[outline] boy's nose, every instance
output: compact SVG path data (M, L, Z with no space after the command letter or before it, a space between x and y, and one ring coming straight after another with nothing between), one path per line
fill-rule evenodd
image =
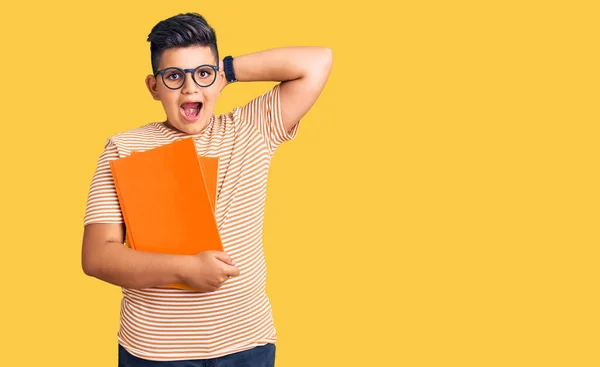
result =
M195 82L193 79L192 74L191 72L187 72L184 84L182 87L182 92L186 94L192 93L196 93L199 89L199 87Z

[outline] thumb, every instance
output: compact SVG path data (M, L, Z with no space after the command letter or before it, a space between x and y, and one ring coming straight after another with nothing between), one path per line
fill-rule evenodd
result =
M215 258L225 263L230 265L235 266L235 262L232 260L230 256L225 253L221 252L216 252L215 254Z

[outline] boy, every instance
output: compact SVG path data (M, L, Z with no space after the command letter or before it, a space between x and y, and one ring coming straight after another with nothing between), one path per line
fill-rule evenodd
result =
M318 98L328 78L332 65L332 50L321 47L292 47L267 50L234 58L219 58L215 33L202 16L194 12L175 16L157 23L149 35L153 73L146 78L147 88L154 99L161 102L166 114L166 121L152 123L115 135L107 140L91 184L85 216L82 252L82 266L85 274L121 287L123 292L119 333L119 366L274 366L276 334L265 288L266 269L262 245L263 210L266 197L266 183L270 159L280 144L295 138L299 122ZM143 151L190 136L194 138L198 154L220 158L215 213L225 252L208 251L192 256L160 254L133 250L123 245L125 229L108 161L127 156L133 151ZM236 81L275 81L280 83L267 92L226 114L214 115L214 108L221 89ZM199 292L156 287L183 281Z

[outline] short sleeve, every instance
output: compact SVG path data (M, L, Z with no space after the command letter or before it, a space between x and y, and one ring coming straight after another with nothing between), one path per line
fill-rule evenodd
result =
M87 204L84 219L84 226L93 223L111 223L115 224L124 223L117 194L109 163L111 161L119 158L117 147L109 140L105 143L105 147L98 160L96 170L93 176L88 195Z
M283 124L280 107L280 84L276 84L271 90L257 97L241 108L241 118L257 128L260 133L263 137L271 153L273 153L282 143L293 140L297 135L300 121L289 131L286 130Z

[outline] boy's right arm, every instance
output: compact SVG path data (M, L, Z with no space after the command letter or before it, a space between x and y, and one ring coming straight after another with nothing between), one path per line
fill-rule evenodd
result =
M147 288L182 282L202 292L209 292L218 289L231 276L239 276L239 270L235 267L235 263L223 252L209 251L193 255L174 255L145 252L131 249L123 245L124 235L124 226L120 224L112 224L94 223L85 225L82 248L82 263L83 271L88 275L118 286L130 288Z

